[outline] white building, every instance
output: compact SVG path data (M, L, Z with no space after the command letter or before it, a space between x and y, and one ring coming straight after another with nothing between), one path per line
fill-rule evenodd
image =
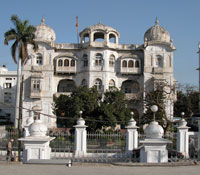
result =
M4 122L5 120L9 120L14 123L15 102L16 86L17 75L16 71L8 71L8 70L4 64L1 68L0 66L0 122Z
M89 88L95 86L100 91L104 92L114 86L123 90L126 94L127 98L133 98L141 91L145 92L154 88L154 81L157 80L161 81L165 80L170 85L174 86L173 59L173 52L175 48L167 30L160 26L157 19L154 26L148 29L144 35L144 43L140 45L134 44L119 44L120 33L113 28L100 23L86 28L80 32L80 37L81 41L79 44L65 43L55 43L56 35L53 29L46 25L43 18L42 23L36 27L36 40L39 45L39 50L35 53L29 46L29 59L24 67L23 73L24 79L23 108L32 109L48 115L53 115L52 111L53 95L58 95L62 93L68 94L73 90L75 86L87 85ZM168 118L173 118L173 100L166 100L166 107ZM56 120L45 115L41 115L41 119L51 127L56 127ZM132 104L132 109L141 117L145 108L141 105ZM23 110L23 125L26 125L27 118L34 115L32 111Z

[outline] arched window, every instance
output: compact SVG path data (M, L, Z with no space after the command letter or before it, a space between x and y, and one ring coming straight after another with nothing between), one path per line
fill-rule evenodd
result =
M83 86L87 86L87 82L86 79L83 79L81 85Z
M134 67L134 63L133 60L129 60L128 65L128 67Z
M114 34L110 34L109 37L109 42L114 43L116 43L116 36Z
M127 67L127 61L125 59L122 63L122 67Z
M43 59L41 54L37 54L36 59L36 65L42 65L43 63Z
M112 78L109 82L109 90L112 90L115 86L115 82Z
M111 56L110 54L109 63L109 67L114 67L115 57L113 54Z
M84 35L84 43L90 42L89 41L89 34L87 33L85 34Z
M169 55L169 67L173 66L172 65L171 55L170 57Z
M139 68L139 61L137 59L135 62L135 67L138 68Z
M69 61L70 60L66 59L64 61L64 66L68 66L67 67L69 66Z
M71 67L75 67L75 60L71 60Z
M163 63L162 58L161 56L157 56L156 59L155 63L155 67L163 67Z
M100 32L96 32L94 35L94 41L104 41L104 33Z
M69 79L63 79L65 80L60 80L60 81L57 87L57 92L72 92L76 86L74 81Z
M127 80L123 82L122 85L122 89L124 92L125 93L138 93L140 89L139 83L135 81L131 80Z
M102 88L102 83L101 79L96 79L94 85L94 86L99 92Z
M83 66L86 67L88 66L88 58L87 54L84 54L82 58L83 60Z
M95 65L98 66L102 66L103 64L103 58L102 54L98 53L97 52L95 59Z
M60 58L60 60L58 60L58 66L61 67L63 66L63 62Z

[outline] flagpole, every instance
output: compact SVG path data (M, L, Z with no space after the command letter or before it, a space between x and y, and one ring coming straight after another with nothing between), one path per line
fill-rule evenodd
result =
M77 42L79 45L79 34L78 21L78 16L76 16L76 22L77 34Z

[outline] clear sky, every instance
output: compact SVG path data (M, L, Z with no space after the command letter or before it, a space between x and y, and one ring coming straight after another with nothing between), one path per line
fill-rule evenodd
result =
M16 66L11 58L10 49L11 44L8 46L4 46L4 33L13 26L10 20L11 15L16 14L23 20L28 19L32 25L37 25L41 23L42 16L44 16L46 24L52 28L53 28L56 33L56 43L76 43L77 39L75 23L76 23L76 16L79 16L79 31L83 30L85 27L96 24L100 21L104 24L115 28L120 34L120 38L119 42L122 44L143 44L143 37L147 29L154 25L156 15L159 20L159 24L169 31L171 37L177 50L174 53L174 70L177 81L181 83L188 83L194 85L198 85L198 73L196 69L198 66L198 43L200 40L200 0L118 0L36 0L32 1L28 0L0 0L0 51L0 65L4 64L11 70L16 70Z

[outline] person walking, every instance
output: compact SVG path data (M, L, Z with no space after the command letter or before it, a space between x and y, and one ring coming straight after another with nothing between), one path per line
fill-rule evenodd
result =
M12 151L14 139L10 139L10 140L7 145L7 156L6 160L9 161L13 160L12 159Z

